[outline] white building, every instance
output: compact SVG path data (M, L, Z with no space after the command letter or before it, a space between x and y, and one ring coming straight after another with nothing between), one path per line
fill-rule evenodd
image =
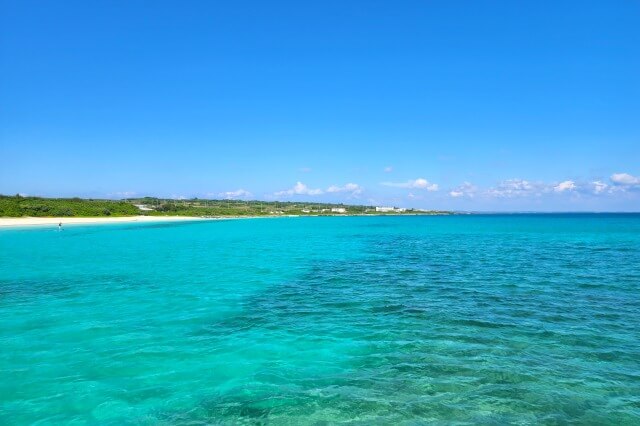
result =
M375 210L377 212L394 212L395 210L395 208L393 207L376 207Z
M148 208L150 207L140 204L135 204L133 205L139 209L139 210L144 211L151 211L155 209L151 208Z
M376 212L389 212L396 213L405 212L406 210L406 208L386 207L376 207Z
M346 213L346 208L331 208L331 212L336 213Z

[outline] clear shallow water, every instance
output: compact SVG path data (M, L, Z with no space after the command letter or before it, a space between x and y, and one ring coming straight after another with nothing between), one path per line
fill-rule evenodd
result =
M63 232L47 229L0 230L0 424L211 424L318 424L338 422L361 424L471 423L640 424L640 215L499 215L493 216L417 217L298 218L136 225L68 226Z

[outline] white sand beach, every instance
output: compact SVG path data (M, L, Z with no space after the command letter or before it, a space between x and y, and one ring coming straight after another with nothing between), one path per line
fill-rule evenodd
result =
M101 224L116 223L139 222L163 222L186 221L213 220L198 217L176 216L131 216L127 217L30 217L8 218L0 218L0 227L15 227L45 225L57 226L60 222L62 225L77 224Z

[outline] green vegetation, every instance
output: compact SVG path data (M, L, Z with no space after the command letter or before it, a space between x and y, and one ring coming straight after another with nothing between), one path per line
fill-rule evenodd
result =
M147 197L146 198L128 199L127 201L153 210L143 212L149 215L211 216L267 216L290 215L312 216L327 215L353 215L382 214L375 211L375 207L362 205L354 205L306 202L279 202L228 200L206 200L196 199L178 200ZM390 215L405 214L451 214L451 212L439 211L426 211L409 209L402 212L393 212L385 213Z
M139 215L139 209L129 202L123 201L98 200L74 198L65 198L57 199L33 197L11 196L4 196L0 195L0 217L20 217L24 216L39 217L65 217L124 216Z
M71 198L64 199L14 196L0 196L0 217L20 217L24 216L41 217L71 216L82 217L107 216L157 215L210 217L231 216L268 216L291 215L353 215L382 214L370 206L304 202L275 202L228 200L202 200L198 199L180 200L145 197L118 201ZM409 210L384 213L390 215L405 214L451 214L444 211Z
M155 210L145 212L151 215L209 216L265 216L288 215L322 215L337 214L330 209L344 209L346 214L363 214L367 210L367 206L356 206L337 204L315 203L285 202L246 201L236 200L201 200L197 199L183 200L145 198L141 199L129 200L135 204L142 205Z

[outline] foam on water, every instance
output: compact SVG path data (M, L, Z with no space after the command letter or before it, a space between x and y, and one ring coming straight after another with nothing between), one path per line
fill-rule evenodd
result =
M0 230L0 424L112 423L155 424L261 423L282 424L317 424L337 422L398 424L414 422L639 424L640 413L640 215L499 215L491 216L309 218L68 227L62 232L44 228Z

